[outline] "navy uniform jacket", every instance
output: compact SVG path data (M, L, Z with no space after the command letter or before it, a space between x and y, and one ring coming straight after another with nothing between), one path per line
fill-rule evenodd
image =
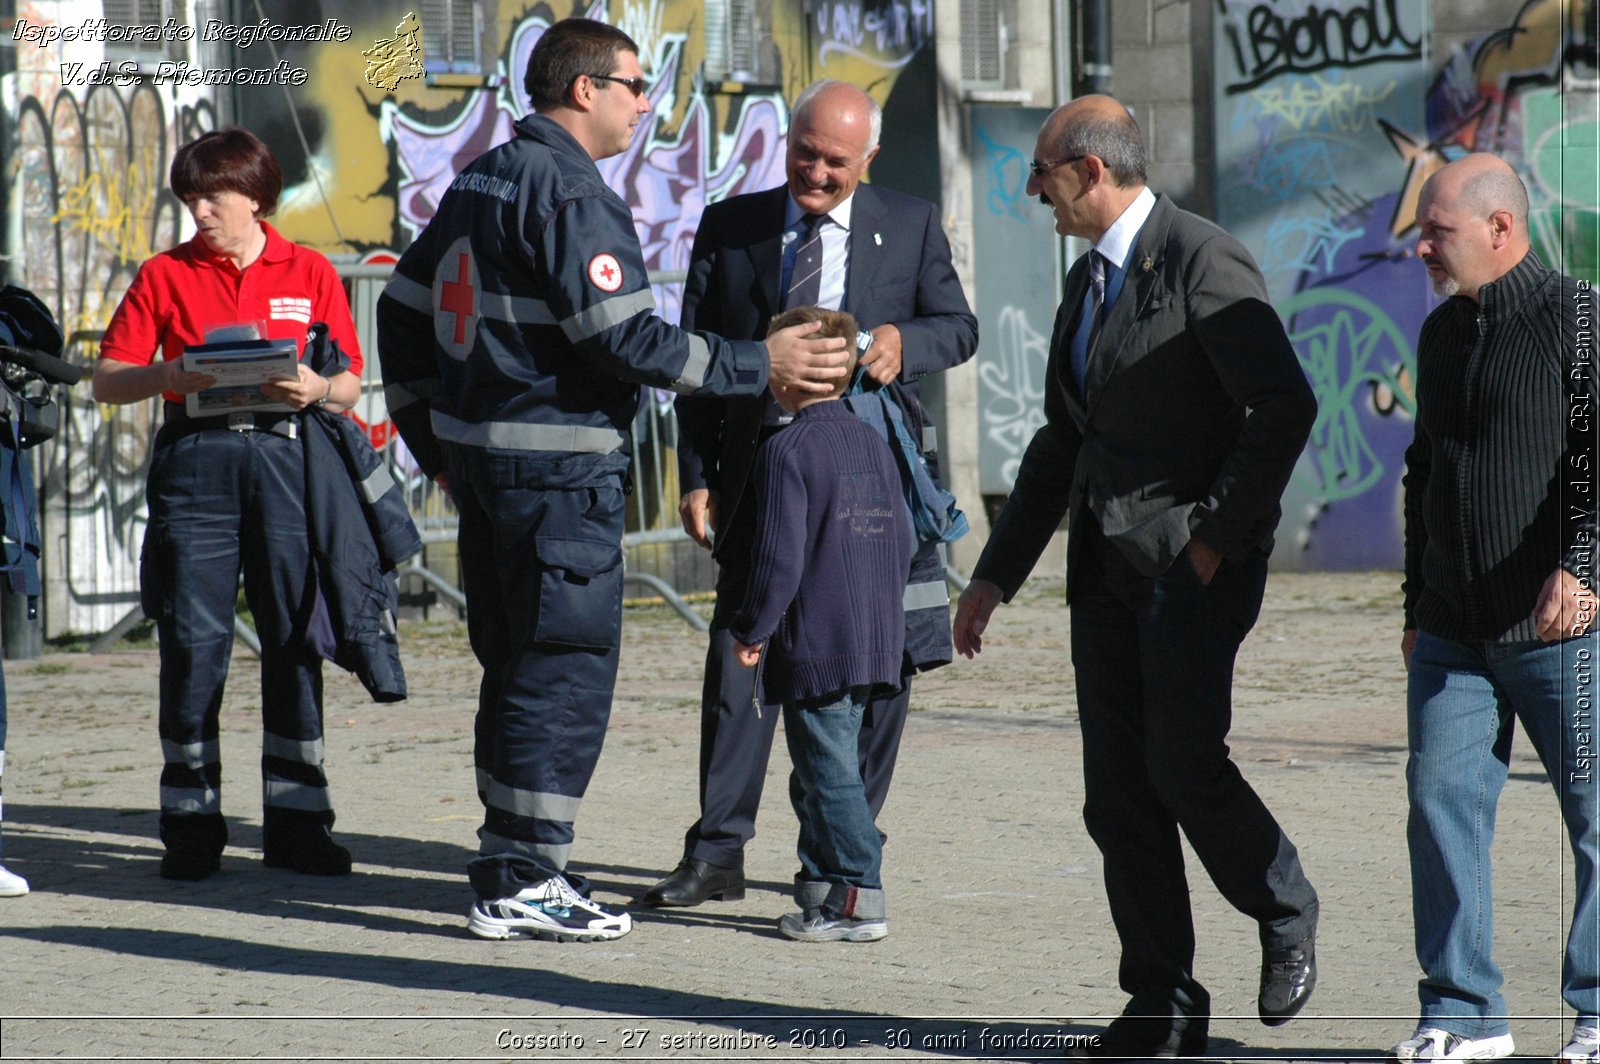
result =
M954 269L948 244L934 204L902 193L860 183L852 201L848 272L843 306L866 331L890 322L899 328L903 342L902 372L885 390L902 409L907 427L927 444L931 437L916 383L925 376L962 364L974 354L978 328ZM706 208L696 235L683 300L683 326L735 337L764 337L768 322L781 308L780 276L787 185L718 202ZM725 400L682 397L675 402L681 433L679 456L681 490L708 488L718 493L720 522L750 520L750 513L738 513L750 484L765 399L760 397ZM942 564L931 544L918 552L912 564L908 608L925 607L908 632L907 653L912 663L922 668L950 660L948 608ZM719 564L745 565L747 560L718 557Z
M629 208L604 182L589 155L564 128L537 113L517 121L512 139L479 157L455 178L429 224L403 255L378 304L378 349L390 415L424 471L434 476L443 466L439 441L548 456L553 477L570 486L618 475L628 463L625 441L639 406L639 384L670 388L681 393L761 394L768 384L765 346L679 330L658 319L637 235Z

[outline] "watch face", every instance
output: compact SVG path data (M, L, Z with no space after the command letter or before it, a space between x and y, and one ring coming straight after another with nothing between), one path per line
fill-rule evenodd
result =
M870 348L874 341L874 338L871 332L863 330L857 332L856 341L856 348L859 353L864 353Z

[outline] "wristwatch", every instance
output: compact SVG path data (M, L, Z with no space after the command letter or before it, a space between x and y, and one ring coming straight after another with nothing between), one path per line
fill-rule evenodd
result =
M874 336L870 331L864 330L860 330L856 335L855 344L858 357L865 354L870 348L874 342Z
M331 379L327 379L327 387L324 395L313 402L312 405L320 409L325 407L331 397L332 385Z

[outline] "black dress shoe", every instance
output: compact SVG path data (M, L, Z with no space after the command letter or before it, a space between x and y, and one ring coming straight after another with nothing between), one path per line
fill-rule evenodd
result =
M645 892L640 899L640 904L651 907L688 907L698 905L708 900L735 901L742 900L745 895L745 880L742 868L714 865L698 859L684 858L672 873Z
M1135 1006L1129 1005L1129 1012L1119 1017L1089 1042L1072 1046L1066 1054L1069 1059L1107 1059L1131 1061L1205 1056L1208 1048L1208 1015L1188 1015L1177 1006L1172 1006L1170 1016L1131 1014Z
M1293 946L1263 950L1258 1009L1261 1022L1268 1026L1282 1026L1299 1013L1315 989L1317 977L1315 954L1315 933Z

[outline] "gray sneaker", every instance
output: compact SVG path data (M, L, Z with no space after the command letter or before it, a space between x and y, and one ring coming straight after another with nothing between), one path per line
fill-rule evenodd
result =
M889 934L885 918L863 919L830 916L824 911L790 913L780 918L778 926L781 933L792 940L811 942L843 941L848 942L865 942L881 940Z

